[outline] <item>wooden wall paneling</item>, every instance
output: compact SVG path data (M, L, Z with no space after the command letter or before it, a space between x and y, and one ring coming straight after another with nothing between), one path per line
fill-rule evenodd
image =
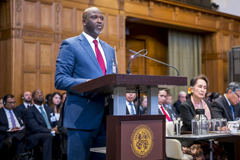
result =
M23 68L28 69L38 69L37 65L36 67L38 57L36 56L37 54L37 43L35 42L30 42L27 41L23 42L23 47L24 45L23 51L24 49L23 54Z
M174 14L173 16L174 10L175 8L162 4L161 5L155 4L154 3L154 8L151 13L151 16L157 18L165 20L170 20L174 19Z
M196 21L196 16L192 16L195 15L196 15L198 14L194 11L192 11L184 9L180 9L179 11L178 18L178 22L184 23L187 24L195 25Z
M53 30L53 25L52 27L53 22L52 24L53 20L52 18L53 14L52 16L53 10L52 12L53 6L50 4L41 4L40 7L40 28L44 28Z
M24 91L28 91L33 92L34 90L39 88L38 81L38 74L37 76L36 72L23 72L23 83L22 81L23 89L21 93L20 93L21 95Z
M12 87L13 85L13 90L12 94L14 94L17 104L21 104L19 103L23 100L21 100L21 97L24 86L23 75L23 67L22 63L23 53L23 40L20 38L13 38L12 40L13 60L13 80ZM15 106L17 106L16 104Z
M54 85L53 87L52 78L52 77L51 73L40 73L40 77L39 75L40 79L39 84L39 88L43 91L44 95L45 96L50 93L52 93Z
M202 13L200 17L201 23L200 25L203 27L206 27L214 29L216 29L216 25L217 21L216 22L217 17L213 15L203 14Z
M106 0L102 0L100 1L96 0L92 0L92 4L90 1L90 6L97 6L101 7L114 9L118 9L118 0L110 0L112 1Z
M108 15L108 21L107 25L108 37L111 38L118 38L119 33L117 32L119 27L118 26L118 20L117 15Z
M0 67L0 85L1 83L0 91L0 95L2 98L5 94L13 92L12 91L12 77L13 79L12 72L11 73L13 64L12 61L11 44L11 39L7 39L9 40L4 40L0 41Z
M37 6L36 2L32 2L26 1L24 3L24 15L23 13L24 19L24 26L38 27L37 26L37 20L38 20L37 16L38 10L37 11Z
M74 18L73 13L74 15L73 10L73 8L69 8L63 7L63 12L61 20L62 18L62 28L63 32L73 32L73 21L74 20L73 16Z
M82 20L83 10L81 10L77 9L76 14L76 31L78 35L83 31L83 27Z
M144 1L136 1L126 0L125 3L125 12L127 12L135 15L134 17L137 15L135 14L141 15L148 16L148 2Z

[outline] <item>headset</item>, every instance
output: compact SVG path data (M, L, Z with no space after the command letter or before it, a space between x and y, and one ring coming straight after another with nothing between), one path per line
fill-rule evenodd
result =
M3 104L6 105L6 102L3 98Z
M24 97L24 92L22 95L22 100L26 99Z

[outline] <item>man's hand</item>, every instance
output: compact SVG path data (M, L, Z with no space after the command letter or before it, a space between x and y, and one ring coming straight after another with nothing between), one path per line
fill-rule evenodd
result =
M54 127L54 129L53 127L51 131L55 131L55 134L60 134L57 129L57 127Z
M22 128L19 127L15 127L10 130L18 130Z

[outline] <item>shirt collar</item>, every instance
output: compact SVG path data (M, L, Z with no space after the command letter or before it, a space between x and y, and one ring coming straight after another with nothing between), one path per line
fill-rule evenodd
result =
M42 107L44 108L43 104L40 106L36 104L33 105L37 107L37 109L41 109L39 108Z
M99 45L99 37L98 37L95 39L83 31L83 35L85 36L89 43L89 44L93 43L94 40L97 40Z
M227 98L225 94L224 95L224 96L229 106L231 106L231 104Z

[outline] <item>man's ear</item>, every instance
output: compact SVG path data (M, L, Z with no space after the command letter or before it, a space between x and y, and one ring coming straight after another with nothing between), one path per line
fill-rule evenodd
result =
M86 19L83 19L82 21L83 25L86 25Z

